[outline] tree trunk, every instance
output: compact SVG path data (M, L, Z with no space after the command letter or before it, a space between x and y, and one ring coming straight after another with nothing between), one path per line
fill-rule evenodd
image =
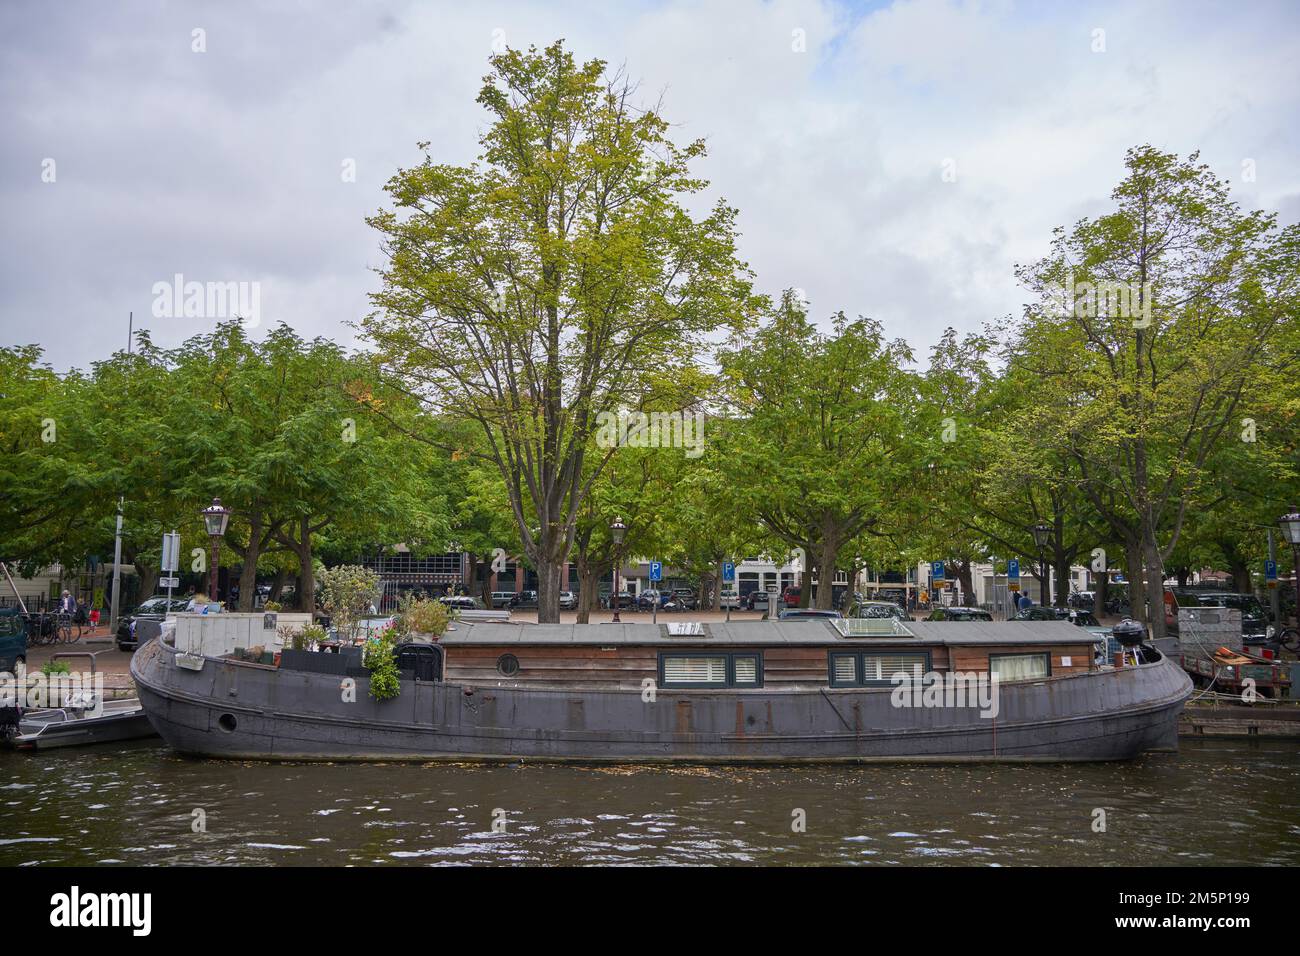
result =
M833 585L841 540L836 529L828 519L820 530L820 539L815 556L816 570L818 582L815 604L810 604L805 600L801 600L801 607L814 607L820 610L833 610ZM801 598L806 598L811 584L811 573L803 587Z
M1095 585L1094 592L1094 614L1099 621L1107 612L1107 604L1109 596L1109 576L1108 567L1103 569Z
M1125 554L1126 576L1128 580L1128 591L1131 617L1136 622L1146 624L1148 619L1145 602L1144 578L1141 552L1135 542L1125 547Z
M972 560L954 562L958 573L958 580L961 586L964 606L974 606L975 596L973 582Z
M563 566L563 561L550 557L537 561L538 589L538 623L560 623L559 596Z
M1067 607L1070 587L1070 557L1063 551L1057 552L1054 570L1056 579L1055 584L1055 606L1059 608Z
M599 599L598 593L599 589L598 578L588 560L580 553L577 557L577 562L580 590L577 611L577 623L586 624L590 622L590 612L597 607Z
M480 598L486 609L493 609L491 560L493 560L492 555L485 555L481 560L482 574L480 582Z
M1154 538L1154 529L1148 529L1144 546L1144 551L1146 578L1146 593L1149 612L1149 623L1152 639L1157 640L1165 637L1166 633L1163 574L1162 560L1159 548Z
M312 563L312 550L309 518L305 516L300 519L301 538L295 545L294 550L299 562L299 611L315 614L315 593L314 570Z
M1234 590L1238 593L1246 594L1253 593L1253 589L1249 567L1239 559L1229 561L1229 569L1232 575Z
M278 602L283 591L288 575L287 571L283 568L277 568L276 572L271 584L268 599L269 601Z
M260 555L262 543L262 519L260 514L249 515L249 533L247 546L241 550L236 549L242 560L239 582L239 592L238 611L249 612L253 611L256 592L257 561Z
M146 562L143 567L137 560L134 564L137 571L139 586L138 603L151 597L155 594L160 574L160 569L153 567L153 562Z

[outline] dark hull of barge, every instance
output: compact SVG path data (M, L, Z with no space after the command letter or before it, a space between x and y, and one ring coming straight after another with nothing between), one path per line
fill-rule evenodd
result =
M1176 750L1179 715L1192 686L1185 672L1167 659L1151 664L1040 681L1001 684L997 718L984 718L973 708L892 706L890 689L659 690L651 703L637 690L520 687L403 680L399 697L379 702L368 696L367 678L356 677L355 702L343 702L340 676L280 669L221 658L207 658L198 672L175 666L176 651L154 639L136 654L130 667L150 721L169 746L182 753L206 757L298 761L353 760L744 763L983 762L1104 761L1130 759L1150 750Z

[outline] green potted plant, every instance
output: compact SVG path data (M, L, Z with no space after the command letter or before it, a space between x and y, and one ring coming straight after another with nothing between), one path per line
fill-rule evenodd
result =
M407 599L400 601L397 619L400 623L401 633L417 639L435 641L444 634L452 619L452 612L441 602L424 598Z

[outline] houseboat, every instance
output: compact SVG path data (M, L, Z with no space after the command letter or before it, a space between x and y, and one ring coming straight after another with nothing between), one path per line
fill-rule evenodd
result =
M1067 622L919 623L889 619L585 625L458 622L436 642L401 644L396 651L401 679L397 697L373 699L359 653L286 651L247 658L217 647L205 653L155 637L137 652L130 667L149 720L170 746L187 754L236 759L309 760L445 760L623 762L1101 761L1132 758L1146 751L1176 748L1177 721L1192 684L1178 663L1145 646L1123 667L1100 659L1091 635Z

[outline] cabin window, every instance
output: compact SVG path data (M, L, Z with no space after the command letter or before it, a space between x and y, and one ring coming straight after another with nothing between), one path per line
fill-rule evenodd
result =
M893 686L893 676L901 672L911 678L920 676L930 670L930 653L831 652L829 656L829 679L832 687L875 686Z
M700 653L661 653L659 659L660 686L667 688L693 688L762 687L762 664L761 655L754 653Z
M1040 679L1050 677L1050 655L1045 653L989 655L989 671L991 675L996 675L1000 681L1010 681Z
M733 671L733 685L738 686L757 686L760 682L760 661L757 655L731 654Z
M512 654L507 653L501 655L497 661L497 669L500 674L507 677L512 677L518 674L520 667L519 662L516 656Z

